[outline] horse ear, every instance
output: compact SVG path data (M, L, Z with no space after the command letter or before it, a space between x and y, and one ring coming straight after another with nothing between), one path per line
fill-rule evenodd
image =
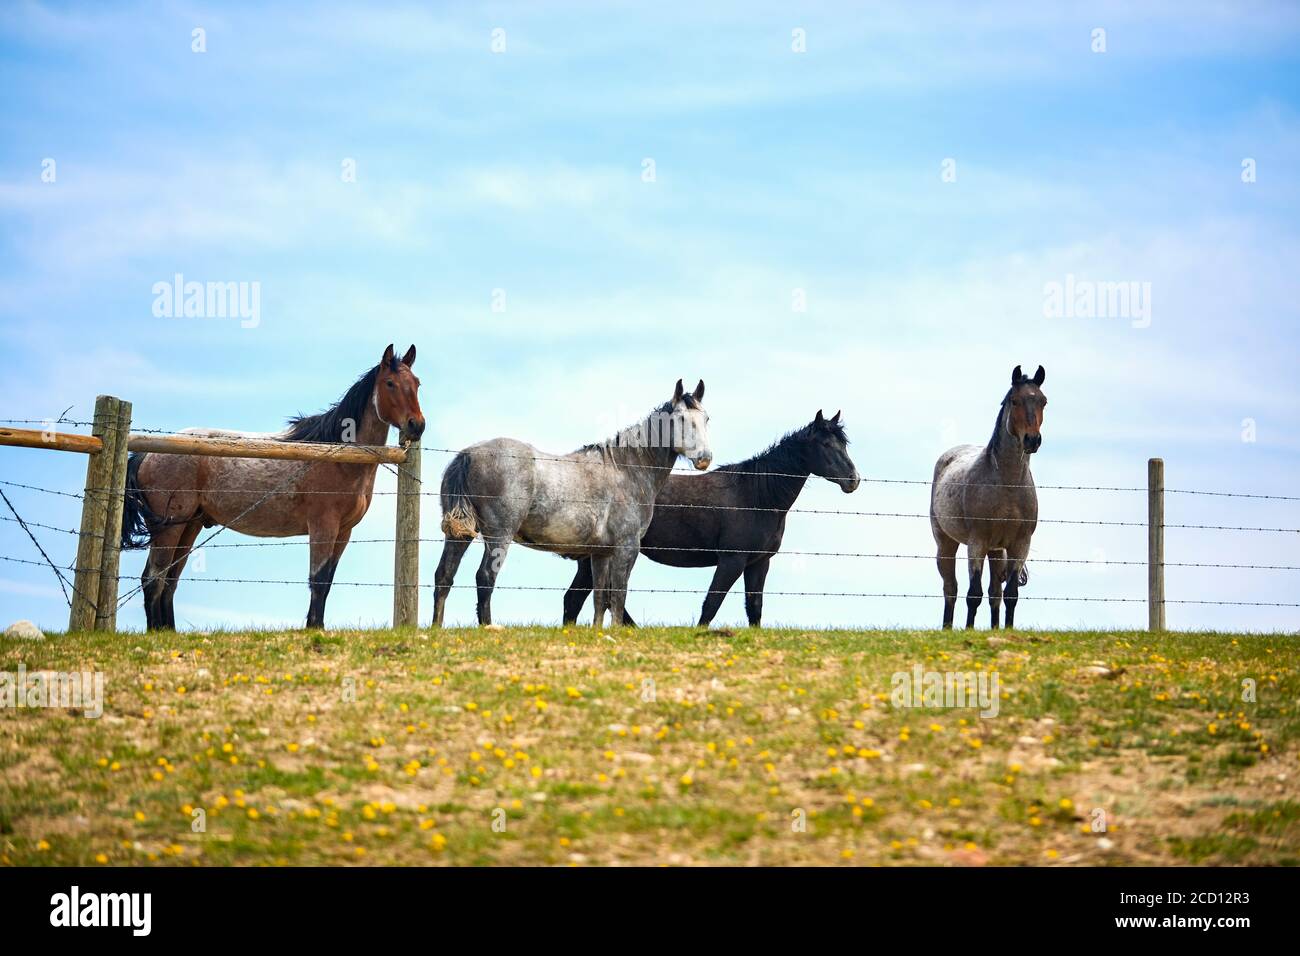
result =
M676 404L680 402L684 394L683 383L681 379L678 379L675 386L675 391L672 400L673 404Z
M837 411L831 420L831 424L838 424L841 416L842 410L837 410Z
M381 366L391 366L394 359L394 345L390 343L387 347L384 353L380 363Z
M409 368L413 367L416 356L416 347L412 344L403 357L402 362Z
M702 401L705 393L705 385L702 379L699 380L695 389L694 388L693 396L697 402Z
M1045 380L1045 369L1040 365L1037 369L1036 373L1033 379L1034 386L1041 386Z
M1017 365L1013 370L1012 375L1012 386L1014 387L1020 384L1024 376L1022 375L1021 366Z
M824 418L822 409L819 409L816 414L814 421L814 424L820 425L824 422Z

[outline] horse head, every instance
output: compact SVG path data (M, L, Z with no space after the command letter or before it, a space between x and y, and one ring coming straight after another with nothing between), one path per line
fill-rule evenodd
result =
M380 419L387 424L398 429L400 439L405 442L419 439L425 428L425 418L419 405L418 392L420 382L411 369L417 352L413 344L400 360L396 356L391 343L387 348L378 367L373 396L374 407Z
M1041 364L1032 378L1023 375L1020 366L1016 366L1012 373L1012 384L1003 405L1009 405L1008 412L1005 416L1006 430L1020 445L1025 454L1031 454L1040 449L1042 442L1041 429L1047 399L1040 389L1046 377Z
M838 410L832 418L826 419L819 408L815 418L805 430L807 436L804 446L805 461L810 473L838 484L846 494L856 490L860 483L859 474L847 451L848 439L840 420L842 414Z
M706 470L711 463L712 457L708 431L709 417L701 405L706 388L701 379L692 393L684 393L683 382L679 379L676 384L674 394L670 404L670 412L673 426L671 430L674 451L688 459L697 470Z

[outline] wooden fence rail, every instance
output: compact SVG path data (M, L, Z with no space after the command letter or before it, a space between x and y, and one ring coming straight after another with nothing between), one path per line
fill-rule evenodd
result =
M130 433L132 404L111 396L97 397L91 436L44 430L0 428L0 445L75 452L88 456L68 631L115 630L120 562L120 539L125 493L127 455L132 452L305 461L329 461L347 464L391 464L399 466L394 569L394 626L414 626L418 622L420 458L418 442L403 447L279 441L272 439L141 434Z
M0 428L0 445L95 454L102 450L103 444L99 438L92 436L27 429L9 428Z

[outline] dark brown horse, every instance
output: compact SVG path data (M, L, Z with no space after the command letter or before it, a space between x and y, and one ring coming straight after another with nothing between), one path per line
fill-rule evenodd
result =
M371 502L377 465L317 461L307 462L147 453L130 455L122 534L122 548L151 548L141 580L148 629L174 629L173 595L191 549L202 528L220 524L245 534L263 537L310 536L310 603L306 626L323 627L325 605L335 570L355 525L365 516ZM426 425L418 400L419 381L411 370L417 352L413 344L400 361L389 344L379 364L362 375L336 404L321 414L293 418L284 432L259 437L301 442L344 442L368 445L385 445L390 427L397 427L403 441L418 439ZM227 431L192 429L187 433L216 436L245 435Z
M699 625L710 625L731 586L744 574L746 612L751 627L761 624L763 589L771 558L780 549L787 514L811 474L836 482L846 494L859 487L859 475L847 451L848 440L837 414L828 421L819 410L813 422L785 436L770 448L742 462L726 465L699 477L672 475L658 494L652 520L641 541L641 554L658 563L680 567L717 567L702 607ZM593 586L590 559L583 558L564 600L564 623L574 622ZM632 617L624 610L623 623L633 625Z

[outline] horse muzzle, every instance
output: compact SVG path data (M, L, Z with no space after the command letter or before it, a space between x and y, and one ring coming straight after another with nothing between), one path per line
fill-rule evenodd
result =
M1026 454L1032 454L1036 452L1040 449L1042 442L1042 438L1041 434L1028 435L1028 434L1023 437L1023 448Z
M405 425L399 431L399 436L404 442L415 441L419 440L425 430L426 424L424 419L409 418Z
M851 478L837 479L836 482L844 493L852 493L860 486L860 477L856 472Z
M692 464L696 470L701 471L707 470L710 466L712 461L711 454L706 454L699 457L690 459Z

